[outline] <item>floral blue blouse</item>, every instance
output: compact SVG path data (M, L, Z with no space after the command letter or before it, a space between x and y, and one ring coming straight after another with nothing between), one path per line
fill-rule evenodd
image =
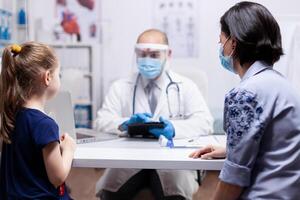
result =
M270 67L258 61L251 66L243 77L241 83L227 94L225 99L224 116L224 129L227 134L227 157L220 175L220 179L225 182L243 187L245 187L240 199L282 199L293 200L299 199L300 181L300 97L295 89L286 81L284 77Z

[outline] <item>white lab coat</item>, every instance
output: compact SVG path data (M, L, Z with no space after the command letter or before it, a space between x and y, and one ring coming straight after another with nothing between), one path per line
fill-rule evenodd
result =
M202 95L196 85L191 80L169 70L168 72L173 81L178 83L180 90L181 110L184 115L184 119L169 119L169 112L166 92L166 88L170 81L164 72L160 78L161 87L162 91L157 104L153 117L157 119L161 116L171 121L175 129L175 138L187 138L212 133L212 127L213 119L205 102ZM120 124L129 119L132 114L133 108L133 98L134 86L137 78L137 74L132 74L129 78L119 80L113 83L106 97L102 108L98 111L96 120L94 125L97 130L117 134L122 134L117 128ZM175 170L157 170L159 176L161 181L165 196L174 195L181 195L188 199L192 199L192 194L197 191L198 185L197 186L195 171ZM140 171L137 169L107 169L97 184L97 191L104 189L111 191L116 191L132 176ZM149 104L142 83L141 77L136 90L135 107L135 113L142 113L146 112L151 113ZM173 113L177 113L178 101L177 93L173 85L169 90L169 102Z

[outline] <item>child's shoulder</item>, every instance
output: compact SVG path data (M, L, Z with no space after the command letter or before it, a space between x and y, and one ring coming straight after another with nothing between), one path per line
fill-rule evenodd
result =
M46 114L41 111L36 109L27 108L23 108L19 111L18 116L19 120L16 121L25 121L30 124L35 126L40 125L46 125L53 126L57 126L56 122L50 117Z
M37 147L42 148L49 143L53 141L58 141L59 139L59 128L57 124L53 119L43 112L35 109L23 108L25 109L20 110L18 114L18 117L16 123L16 133L21 132L23 133L21 134L15 134L20 136L22 135L26 135L30 136L33 140L32 140Z

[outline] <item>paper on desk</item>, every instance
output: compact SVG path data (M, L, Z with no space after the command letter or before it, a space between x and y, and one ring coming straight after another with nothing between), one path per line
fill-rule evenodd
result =
M224 135L214 135L215 139L219 142L220 145L225 147L226 145L227 137L224 133Z
M194 148L203 147L207 145L223 145L212 135L208 135L210 136L201 136L197 138L191 139L177 139L173 140L174 146L176 148Z

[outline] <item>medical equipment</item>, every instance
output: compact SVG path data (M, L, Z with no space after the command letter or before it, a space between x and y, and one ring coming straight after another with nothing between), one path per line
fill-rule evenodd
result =
M139 123L129 124L128 127L128 134L130 137L139 138L158 138L149 131L152 129L163 129L164 127L164 123L162 122L146 122L144 123Z
M161 147L166 147L173 148L174 146L173 140L172 139L170 140L165 137L166 136L160 135L159 138L159 143Z
M179 82L174 82L170 76L168 72L165 72L170 82L169 83L166 88L166 92L168 104L169 116L170 119L179 119L183 118L183 114L181 112L181 104L180 93L180 89L178 83ZM169 90L172 86L176 86L175 87L177 93L178 109L179 107L177 114L173 113L171 108L169 94ZM138 74L134 87L133 95L132 108L132 114L135 114L136 90L137 92L138 83L141 75L139 74Z
M148 113L136 113L138 114L133 114L130 118L130 119L124 122L120 125L119 130L123 131L127 131L128 130L128 126L132 124L141 123L146 123L151 121L150 117L151 118L152 118L152 114Z

